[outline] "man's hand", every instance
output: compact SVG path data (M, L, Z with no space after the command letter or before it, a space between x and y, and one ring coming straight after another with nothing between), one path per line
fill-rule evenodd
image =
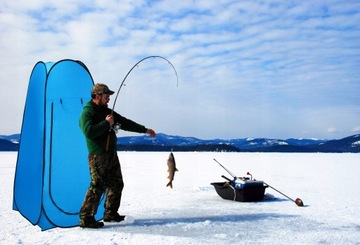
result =
M109 114L111 115L107 115L105 119L105 120L109 122L110 126L110 127L114 124L114 120L113 115Z
M147 129L146 133L150 135L151 137L155 137L156 134L154 130L150 129Z

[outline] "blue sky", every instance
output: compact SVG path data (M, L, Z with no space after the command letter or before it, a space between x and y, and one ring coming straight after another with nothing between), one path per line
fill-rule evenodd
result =
M0 81L3 91L0 102L1 124L0 134L10 134L20 132L28 82L33 66L39 61L56 61L67 58L81 60L89 69L95 81L108 84L113 90L117 90L125 75L136 62L149 55L159 55L168 58L176 68L180 84L176 87L176 77L170 66L162 59L146 60L130 74L115 106L115 110L127 117L163 133L208 139L219 138L269 137L274 138L341 138L360 132L360 2L327 0L321 1L262 1L258 0L240 1L223 0L215 1L99 1L46 1L4 0L0 9L0 37L1 61ZM118 136L129 135L121 132Z

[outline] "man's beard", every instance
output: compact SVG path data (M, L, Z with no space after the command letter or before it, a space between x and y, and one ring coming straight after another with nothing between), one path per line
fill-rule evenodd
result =
M108 104L106 103L104 103L100 102L100 106L104 108L108 108Z

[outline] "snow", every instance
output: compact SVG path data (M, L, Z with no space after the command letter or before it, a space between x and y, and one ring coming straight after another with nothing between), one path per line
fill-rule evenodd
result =
M40 228L31 224L17 212L12 210L12 195L13 181L17 156L15 152L1 152L0 160L0 244L168 244L360 244L360 238L360 183L359 179L360 167L360 154L292 153L218 153L174 152L178 170L175 175L174 189L166 188L168 152L119 152L125 183L120 213L132 216L136 221L123 225L111 223L98 230L76 228L56 228L42 232ZM219 197L210 183L222 181L221 175L230 176L212 159L214 158L238 176L243 176L249 171L256 179L264 181L293 199L300 197L306 206L300 207L271 188L266 189L266 200L261 202L247 203L224 200Z

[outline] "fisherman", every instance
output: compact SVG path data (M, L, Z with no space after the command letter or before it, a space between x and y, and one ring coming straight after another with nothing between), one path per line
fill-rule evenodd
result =
M104 222L96 221L94 217L98 208L102 194L106 192L105 209L103 220L105 222L119 222L124 220L125 216L119 214L118 211L120 204L122 192L124 186L120 163L117 154L117 140L115 127L120 127L120 129L139 133L146 133L155 138L155 131L134 122L122 116L108 108L108 104L110 99L110 95L115 94L106 85L97 83L91 89L91 99L84 107L79 120L80 127L85 137L88 150L88 160L90 171L91 182L86 194L79 214L80 218L79 227L98 228L104 226Z

